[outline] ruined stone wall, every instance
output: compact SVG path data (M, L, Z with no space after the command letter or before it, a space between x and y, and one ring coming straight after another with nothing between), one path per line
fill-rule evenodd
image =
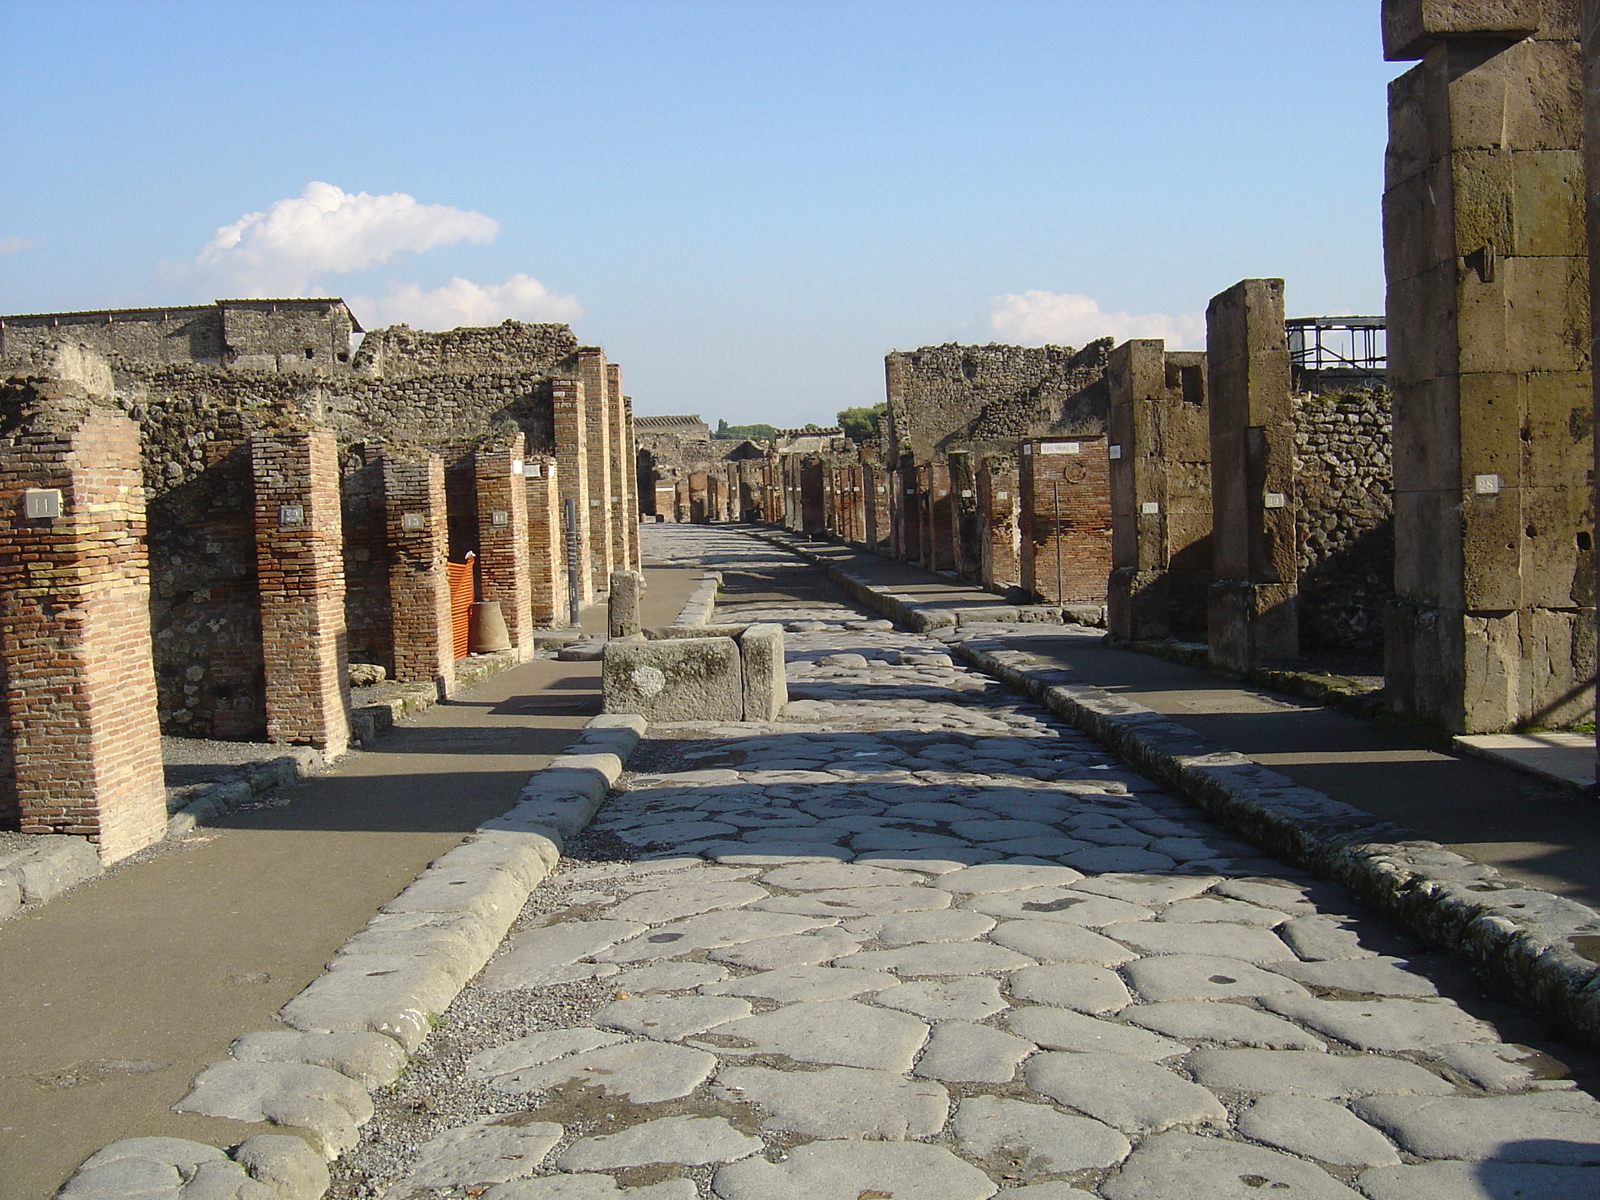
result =
M352 364L356 373L395 381L417 376L448 374L467 375L521 374L553 371L578 350L578 343L569 326L555 323L530 323L508 320L497 326L460 328L443 332L419 331L400 324L366 334Z
M1108 402L1102 378L1112 340L1104 338L1076 351L1072 347L966 346L953 343L886 355L887 410L886 415L887 454L893 460L908 452L919 462L928 461L960 442L1016 443L1019 439L1072 431L1103 431Z
M1384 614L1393 596L1394 546L1389 394L1384 390L1351 393L1294 396L1299 577L1300 635L1302 648L1351 650L1379 655L1382 651Z
M1105 436L1090 435L1058 440L1037 440L1023 443L1019 469L1021 499L1020 564L1021 587L1048 603L1105 603L1111 560L1111 510L1109 473Z

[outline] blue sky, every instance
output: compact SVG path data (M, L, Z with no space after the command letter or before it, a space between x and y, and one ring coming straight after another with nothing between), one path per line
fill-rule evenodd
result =
M1198 346L1207 299L1244 276L1284 276L1291 315L1383 311L1380 203L1386 81L1406 66L1381 61L1377 0L1126 0L705 3L687 0L484 3L0 0L0 110L6 113L0 205L0 313L200 302L228 294L343 294L369 327L395 319L430 328L517 318L565 320L620 362L637 410L794 425L882 399L882 354L945 341L1083 342L1096 335L1160 336Z

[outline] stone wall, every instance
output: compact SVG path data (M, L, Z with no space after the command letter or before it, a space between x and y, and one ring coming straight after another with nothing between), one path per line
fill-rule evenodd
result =
M1103 338L1079 350L1059 346L1027 347L1003 345L965 346L953 343L888 354L885 360L887 392L886 453L894 460L909 451L917 462L928 461L965 441L1010 445L1023 438L1075 431L1102 431L1108 406L1103 377L1112 340Z
M1294 396L1300 627L1301 647L1316 650L1340 649L1378 655L1382 651L1384 614L1393 596L1394 548L1389 395L1385 390L1350 393Z
M402 325L377 330L365 336L352 364L357 373L391 381L444 374L471 375L521 374L553 370L578 350L578 341L566 324L530 323L508 320L497 326L460 328L443 332L418 331Z
M1105 436L1090 435L1058 440L1036 440L1023 443L1019 467L1019 486L1021 493L1020 586L1046 603L1104 603L1111 560L1111 519L1109 475Z

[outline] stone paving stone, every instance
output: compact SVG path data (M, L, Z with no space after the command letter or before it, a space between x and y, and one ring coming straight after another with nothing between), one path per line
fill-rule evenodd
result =
M999 852L979 847L960 849L946 848L921 854L894 850L880 850L861 853L856 858L857 862L893 869L921 872L939 877L977 865L989 864L1003 857Z
M1280 974L1317 987L1335 987L1354 992L1394 996L1429 997L1439 995L1435 983L1424 975L1404 969L1401 960L1379 957L1331 961L1275 963L1269 968Z
M981 937L995 927L994 919L984 914L957 909L939 909L929 911L866 917L847 920L843 927L851 934L883 942L890 946L901 946L934 942L968 941Z
M1248 998L1272 994L1306 995L1305 989L1290 979L1231 958L1191 954L1173 954L1141 958L1129 963L1123 968L1129 980L1142 999L1149 1002L1238 998Z
M574 975L570 971L578 962L647 930L647 925L636 921L592 920L565 922L519 932L510 939L509 952L492 960L483 970L482 985L494 991L539 987L594 977L593 964L580 968L584 973Z
M977 843L1011 841L1016 839L1057 838L1062 836L1059 830L1052 826L1038 821L996 818L986 819L971 819L951 821L950 828L958 836Z
M315 1135L313 1146L330 1159L359 1143L358 1128L373 1116L373 1104L363 1086L330 1068L296 1062L241 1062L229 1059L209 1065L196 1077L192 1090L172 1107L176 1111L253 1123L263 1122L306 1129Z
M685 882L678 886L655 887L612 906L605 915L613 920L660 924L680 918L721 909L737 908L769 897L766 889L752 883L737 881Z
M1228 1112L1211 1092L1165 1068L1126 1055L1102 1053L1043 1052L1034 1056L1024 1067L1025 1080L1031 1089L1130 1134L1156 1133L1175 1126L1225 1125Z
M746 1053L783 1054L796 1061L906 1072L929 1034L927 1024L906 1014L872 1007L850 1000L795 1003L775 1011L731 1022L717 1030L719 1052L729 1056ZM727 1039L736 1039L749 1045L723 1045Z
M1031 920L1054 921L1089 927L1100 927L1114 923L1146 920L1154 915L1150 909L1112 898L1097 896L1066 887L1040 887L971 896L961 901L961 907L985 913L1003 920Z
M1355 923L1346 918L1318 915L1297 917L1278 927L1277 933L1295 952L1301 959L1315 961L1343 960L1373 957L1376 952L1362 947Z
M803 934L764 938L710 951L709 957L721 962L763 970L794 966L819 964L853 954L860 950L860 943L843 930L825 927Z
M1336 1055L1311 1051L1211 1048L1193 1050L1185 1062L1196 1081L1208 1087L1260 1094L1285 1094L1327 1099L1343 1099L1379 1095L1449 1095L1456 1090L1448 1081L1407 1060L1362 1054Z
M292 1030L274 1030L243 1035L234 1041L229 1051L232 1058L242 1062L300 1062L328 1068L357 1081L370 1092L391 1084L406 1067L406 1054L394 1039L378 1033L311 1033Z
M1126 874L1110 873L1085 879L1073 886L1075 890L1096 894L1152 908L1197 896L1219 881L1219 877L1212 875L1193 875Z
M1100 1187L1101 1194L1109 1200L1258 1200L1265 1196L1282 1196L1287 1200L1361 1200L1359 1193L1347 1188L1313 1165L1261 1147L1173 1131L1147 1140L1132 1154L1116 1177Z
M622 998L600 1009L593 1018L598 1027L617 1029L658 1040L675 1041L692 1034L700 1033L730 1020L749 1015L752 1010L748 1002L730 995L657 996Z
M759 1152L763 1145L761 1138L740 1132L722 1117L672 1116L642 1123L615 1133L580 1138L558 1157L555 1164L563 1170L578 1171L626 1168L661 1163L673 1163L692 1166L735 1161Z
M760 997L784 1003L807 1001L841 1000L894 987L900 982L893 974L878 970L801 965L776 969L708 986L703 990L710 996L733 996Z
M1221 895L1297 915L1310 915L1319 911L1315 896L1328 904L1333 912L1342 914L1352 900L1348 892L1334 884L1314 881L1301 881L1272 877L1260 878L1232 878L1218 884L1214 890Z
M993 1028L962 1022L945 1022L935 1026L926 1049L914 1070L918 1076L950 1082L991 1083L1008 1083L1013 1080L1018 1063L1035 1051L1033 1043Z
M881 885L904 885L907 881L903 873L864 863L817 863L813 864L799 864L776 868L765 873L762 878L768 885L789 890L808 891Z
M497 1092L520 1093L576 1083L595 1087L610 1096L625 1098L636 1104L655 1103L688 1095L711 1075L717 1060L709 1053L677 1045L650 1041L620 1043L578 1053L497 1076L489 1083Z
M851 967L891 970L905 977L963 975L1011 971L1035 966L1035 961L1007 948L983 942L947 942L918 944L891 950L865 951L852 957Z
M628 1040L622 1035L589 1027L573 1027L535 1033L503 1045L476 1052L468 1061L465 1074L469 1081L482 1082L529 1067L551 1062L561 1057L619 1043Z
M1045 1049L1122 1054L1151 1061L1158 1061L1187 1053L1190 1046L1145 1030L1064 1009L1041 1005L1015 1009L1006 1015L1004 1022L1008 1029Z
M988 1176L941 1146L912 1142L877 1142L854 1140L817 1141L791 1150L783 1161L772 1163L756 1157L718 1169L712 1180L713 1194L721 1200L871 1200L887 1196L897 1200L989 1200L998 1189Z
M545 1121L525 1124L502 1123L502 1118L490 1118L442 1133L422 1146L410 1171L387 1191L394 1196L409 1196L414 1189L461 1187L501 1183L533 1174L550 1150L563 1138L563 1126Z
M1095 1015L1119 1011L1129 1005L1132 999L1121 979L1110 970L1090 964L1071 962L1029 968L1015 972L1010 979L1011 992L1018 998Z
M1241 1135L1274 1147L1337 1166L1366 1167L1400 1164L1400 1156L1382 1135L1341 1106L1320 1099L1269 1094L1258 1099L1239 1115L1236 1125Z
M758 1104L768 1113L761 1128L821 1139L850 1138L894 1141L935 1136L943 1127L949 1113L948 1091L938 1083L909 1079L899 1074L848 1067L831 1067L813 1071L781 1071L758 1067L728 1067L717 1074L713 1090L732 1100Z
M665 821L659 823L615 831L615 835L632 846L665 845L679 845L699 839L736 832L736 827L726 823L714 821Z
M1007 841L983 842L984 848L1001 853L1010 861L1018 859L1038 859L1042 864L1090 848L1080 840L1059 835L1052 837L1032 837Z
M795 895L773 896L752 906L759 911L787 912L824 917L851 918L943 909L949 906L953 898L951 894L931 887L909 886L878 886L816 891Z
M983 864L949 873L936 880L936 886L955 893L970 894L1002 893L1041 887L1065 887L1083 878L1082 873L1064 866L1020 866L1001 862Z
M874 831L857 834L850 839L850 845L855 851L892 850L901 852L919 850L957 850L965 848L970 844L962 840L948 835L910 830L901 830L885 827Z
M989 935L989 940L1027 955L1041 963L1086 962L1109 967L1119 965L1135 957L1136 953L1119 943L1082 927L1063 923L1032 920L1017 920L1001 923Z
M1329 1001L1300 996L1264 996L1260 1003L1269 1010L1361 1049L1389 1051L1414 1050L1463 1042L1496 1040L1494 1027L1467 1014L1450 1001L1387 999Z
M766 867L779 866L799 862L827 862L848 861L854 856L852 851L839 845L811 842L777 843L758 848L749 843L722 842L703 848L700 852L720 863Z
M1566 1064L1538 1050L1521 1044L1477 1042L1433 1048L1432 1053L1449 1067L1488 1091L1518 1091L1533 1087L1566 1088L1573 1086Z
M1130 1143L1121 1133L1096 1120L1060 1112L1051 1106L989 1096L963 1098L951 1127L961 1154L984 1163L992 1173L1024 1179L1043 1174L1058 1174L1109 1167L1121 1162L1130 1152Z
M485 1200L697 1200L699 1193L694 1181L686 1178L673 1179L650 1185L623 1189L611 1175L586 1173L548 1176L502 1184L486 1193Z
M1424 1158L1447 1158L1467 1161L1538 1162L1561 1165L1593 1165L1600 1157L1600 1102L1577 1090L1485 1097L1371 1096L1354 1101L1353 1108L1359 1117L1387 1131L1402 1148Z
M1075 851L1061 857L1065 864L1086 872L1127 872L1143 870L1163 871L1172 869L1176 864L1173 858L1144 848L1132 846L1104 846L1091 849Z
M879 1005L912 1013L933 1021L978 1021L1003 1010L1009 1006L1000 994L998 981L983 977L960 977L948 979L934 979L900 984L877 992L873 999Z
M1188 924L1149 921L1118 923L1102 928L1104 935L1151 954L1198 954L1230 958L1257 964L1294 960L1294 953L1269 929L1224 922Z
M600 956L620 964L676 957L697 950L713 950L762 938L807 932L830 922L795 915L746 911L733 913L714 913L688 918L657 928L631 941L602 952Z
M1322 1050L1326 1046L1319 1038L1282 1019L1239 1004L1207 1001L1175 1001L1135 1006L1123 1012L1126 1019L1142 1027L1177 1038L1273 1049Z
M1550 1200L1573 1200L1600 1195L1600 1166L1557 1166L1523 1163L1438 1161L1406 1166L1373 1168L1358 1175L1357 1183L1370 1200Z
M615 976L612 982L618 991L634 994L686 990L726 979L729 973L726 968L713 963L692 963L661 962L644 967L630 969Z
M1286 912L1238 900L1221 897L1202 896L1191 899L1175 902L1163 911L1157 919L1162 921L1187 923L1232 922L1271 928L1288 920Z

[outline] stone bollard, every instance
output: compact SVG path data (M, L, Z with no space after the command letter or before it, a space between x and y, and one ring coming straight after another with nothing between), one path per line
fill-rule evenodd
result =
M646 587L645 579L642 573L634 570L620 570L612 572L609 578L610 586L608 605L608 632L612 639L638 640L642 638L641 613L642 598Z

